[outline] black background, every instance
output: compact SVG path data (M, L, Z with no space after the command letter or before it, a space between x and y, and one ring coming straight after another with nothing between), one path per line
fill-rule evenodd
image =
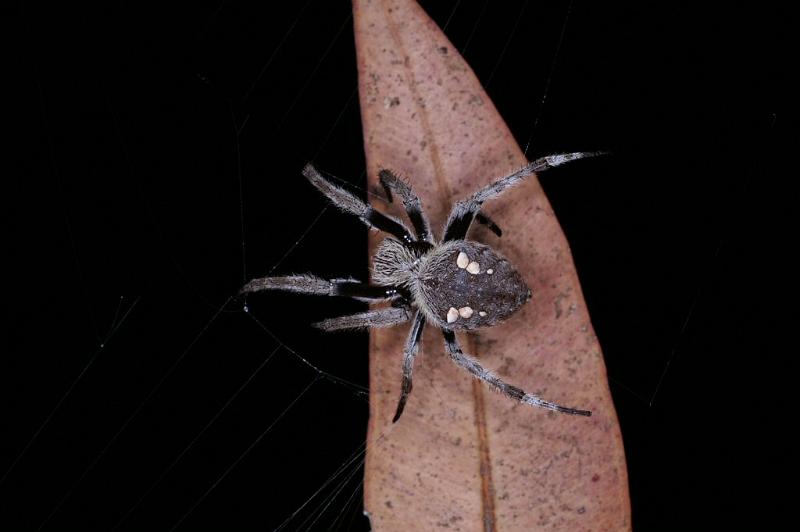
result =
M119 523L119 530L273 529L310 497L365 440L368 336L359 333L323 336L308 324L361 306L356 303L275 294L251 299L249 317L231 297L246 277L311 270L324 276L366 276L366 229L333 210L298 174L307 159L359 189L365 181L350 3L345 1L302 0L277 8L269 2L109 3L55 8L34 1L7 11L7 99L13 139L2 181L8 319L0 361L0 530L107 530ZM797 146L786 139L794 124L777 101L785 80L783 12L767 4L699 11L694 3L574 3L543 108L541 102L567 11L566 3L422 1L423 5L468 60L522 146L533 135L529 157L568 151L608 149L612 157L574 164L541 177L568 238L606 360L626 447L635 530L660 530L777 526L789 513L790 495L778 485L788 472L792 441L779 428L792 424L789 361L797 353L777 340L787 326L780 304L789 298L783 250L797 240L780 236L791 201L775 159ZM358 470L311 529L364 530ZM338 484L337 479L285 526L294 531ZM317 373L271 337L268 331L324 373ZM329 374L348 380L350 386L317 376Z

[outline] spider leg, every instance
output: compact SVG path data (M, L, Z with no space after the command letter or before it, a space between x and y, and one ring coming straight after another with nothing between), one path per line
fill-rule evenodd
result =
M406 345L404 351L401 393L396 412L393 418L393 423L398 421L403 412L408 397L412 389L412 373L414 361L419 347L425 323L425 316L418 310L414 318L414 322L407 338Z
M475 216L475 221L480 224L484 225L496 235L496 236L501 237L502 235L502 231L500 227L490 218L481 211L478 211Z
M322 177L313 165L309 163L303 168L303 175L321 192L326 196L338 207L344 211L357 216L368 226L389 233L405 244L413 244L415 240L403 223L374 209L369 205L349 192L339 187Z
M316 327L325 331L332 331L346 329L361 329L390 327L408 321L411 315L407 307L387 307L354 314L327 319L313 324Z
M351 279L339 279L327 280L308 274L260 278L251 280L240 290L239 294L244 295L254 292L269 290L275 290L314 295L351 297L356 299L369 301L399 298L408 299L400 287L371 285Z
M604 154L606 152L577 152L565 154L553 155L540 158L526 165L519 170L501 178L480 190L467 199L457 202L450 214L445 227L443 241L457 240L465 238L466 234L484 202L497 196L506 190L520 183L529 175L547 170L575 160Z
M392 204L393 198L392 191L394 190L401 198L407 213L411 221L419 240L427 241L432 243L432 236L429 223L422 207L421 202L410 186L396 176L389 170L384 169L379 172L379 180L386 194L388 202ZM475 221L485 226L499 237L502 236L502 231L498 225L480 210L475 216Z
M448 351L452 359L456 364L469 372L474 376L484 381L505 395L520 402L568 414L587 416L591 415L590 411L582 410L566 407L546 401L535 395L526 393L522 389L508 384L488 370L484 368L473 358L463 353L452 330L442 329Z
M383 169L379 171L379 180L386 193L389 202L392 202L392 191L396 192L402 200L408 216L415 230L418 240L420 240L432 243L432 237L429 223L422 208L421 202L410 186L396 176L389 170Z

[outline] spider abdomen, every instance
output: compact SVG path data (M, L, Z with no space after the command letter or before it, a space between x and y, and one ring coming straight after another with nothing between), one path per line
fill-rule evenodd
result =
M419 269L416 294L419 305L427 310L426 314L441 327L456 330L467 330L492 326L507 318L531 297L531 292L520 275L509 261L501 256L490 247L473 241L457 240L438 246L425 256Z

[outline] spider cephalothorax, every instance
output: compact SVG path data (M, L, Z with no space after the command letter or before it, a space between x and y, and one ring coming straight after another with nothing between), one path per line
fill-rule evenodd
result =
M387 170L380 170L379 177L390 202L394 192L401 198L414 230L414 235L399 221L379 212L352 194L324 179L310 163L302 173L339 208L358 217L369 226L390 233L381 243L373 259L372 285L347 278L327 280L311 275L268 277L252 280L241 289L243 294L263 290L282 290L308 294L349 297L369 301L391 301L390 306L325 320L314 325L325 331L392 326L414 319L404 351L401 395L393 422L399 420L412 387L412 368L425 324L429 322L442 330L448 352L455 363L475 376L515 400L565 413L589 416L591 412L561 406L541 399L505 382L460 350L454 331L492 326L512 315L531 297L531 292L512 264L489 246L464 238L473 221L485 224L500 237L502 231L480 210L483 203L522 181L527 176L594 153L579 152L541 158L496 181L455 205L447 220L441 241L435 241L419 200L410 187Z

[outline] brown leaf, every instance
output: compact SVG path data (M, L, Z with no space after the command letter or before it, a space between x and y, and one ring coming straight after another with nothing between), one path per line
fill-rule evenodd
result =
M415 385L403 417L395 424L391 422L399 395L402 353L407 327L372 331L370 339L370 416L365 477L365 507L375 530L430 530L441 527L457 530L629 530L630 514L622 439L607 383L603 358L587 312L567 242L536 178L488 203L485 210L505 230L501 240L483 230L474 230L470 237L489 243L517 265L535 297L503 325L460 337L464 349L509 382L553 402L594 411L591 418L564 415L518 403L493 392L449 361L440 332L430 325L414 371ZM415 2L408 0L354 0L359 87L370 190L375 190L379 168L389 168L405 176L421 198L438 237L452 203L528 162L470 68L443 34ZM370 248L372 252L383 235L371 233ZM389 210L402 217L395 202Z

